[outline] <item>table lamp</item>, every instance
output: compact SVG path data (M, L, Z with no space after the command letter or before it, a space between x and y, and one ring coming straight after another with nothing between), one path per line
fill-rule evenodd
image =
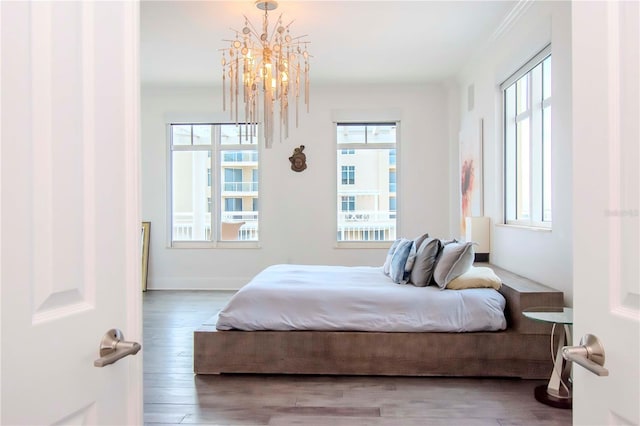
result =
M465 230L466 228L465 239L468 242L473 242L478 244L474 246L475 252L475 262L489 262L490 244L490 217L465 217Z

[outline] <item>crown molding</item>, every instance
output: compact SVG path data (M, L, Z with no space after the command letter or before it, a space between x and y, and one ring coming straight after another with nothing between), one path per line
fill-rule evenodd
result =
M535 1L536 0L519 0L515 5L505 16L499 25L486 42L492 43L498 40L506 34L521 17L522 17Z

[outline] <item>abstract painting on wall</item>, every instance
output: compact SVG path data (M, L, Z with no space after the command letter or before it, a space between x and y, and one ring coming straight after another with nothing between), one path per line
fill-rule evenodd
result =
M483 185L482 181L483 175L482 161L483 151L483 119L478 120L471 120L463 125L460 134L460 168L459 172L460 180L460 227L461 235L465 236L465 217L483 216Z

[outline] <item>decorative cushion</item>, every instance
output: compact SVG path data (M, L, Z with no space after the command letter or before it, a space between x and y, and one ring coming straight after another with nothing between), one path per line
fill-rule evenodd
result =
M419 248L423 241L430 237L428 233L426 233L422 235L415 238L414 241L416 248Z
M411 245L411 249L410 250L409 255L405 264L405 280L408 281L409 275L414 265L415 260L416 256L416 247L415 240L413 240Z
M474 288L493 288L497 290L500 288L502 283L500 279L490 267L476 267L472 266L469 270L463 274L452 280L447 284L447 288L456 290Z
M409 274L412 270L416 257L417 249L428 236L430 236L426 233L416 238L413 241L413 246L410 252L409 256L405 265L405 272ZM408 279L408 276L404 277Z
M440 240L435 238L426 238L417 249L415 260L410 276L410 281L414 286L423 287L428 285L431 281L436 263L436 260L438 255L442 249L442 244Z
M395 283L406 284L408 275L405 270L406 264L414 244L413 240L402 238L399 243L392 257L390 271L390 277Z
M444 289L450 281L456 278L469 270L474 262L474 250L472 242L467 242L461 243L453 242L445 245L440 256L437 261L434 273L434 277L435 281L440 288Z
M391 246L388 251L383 267L383 271L385 275L389 276L390 274L391 259L400 241L400 239L396 239Z

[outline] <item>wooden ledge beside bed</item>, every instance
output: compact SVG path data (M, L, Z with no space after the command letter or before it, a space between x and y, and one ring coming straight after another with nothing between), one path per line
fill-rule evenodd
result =
M490 264L477 263L476 266L490 266L504 283L500 290L506 300L505 314L508 326L504 331L455 333L437 332L361 332L339 331L218 331L215 326L217 314L194 332L194 373L199 374L242 373L285 374L362 375L514 377L528 379L548 379L553 367L549 346L551 325L529 320L521 314L524 309L535 306L564 307L563 293Z

